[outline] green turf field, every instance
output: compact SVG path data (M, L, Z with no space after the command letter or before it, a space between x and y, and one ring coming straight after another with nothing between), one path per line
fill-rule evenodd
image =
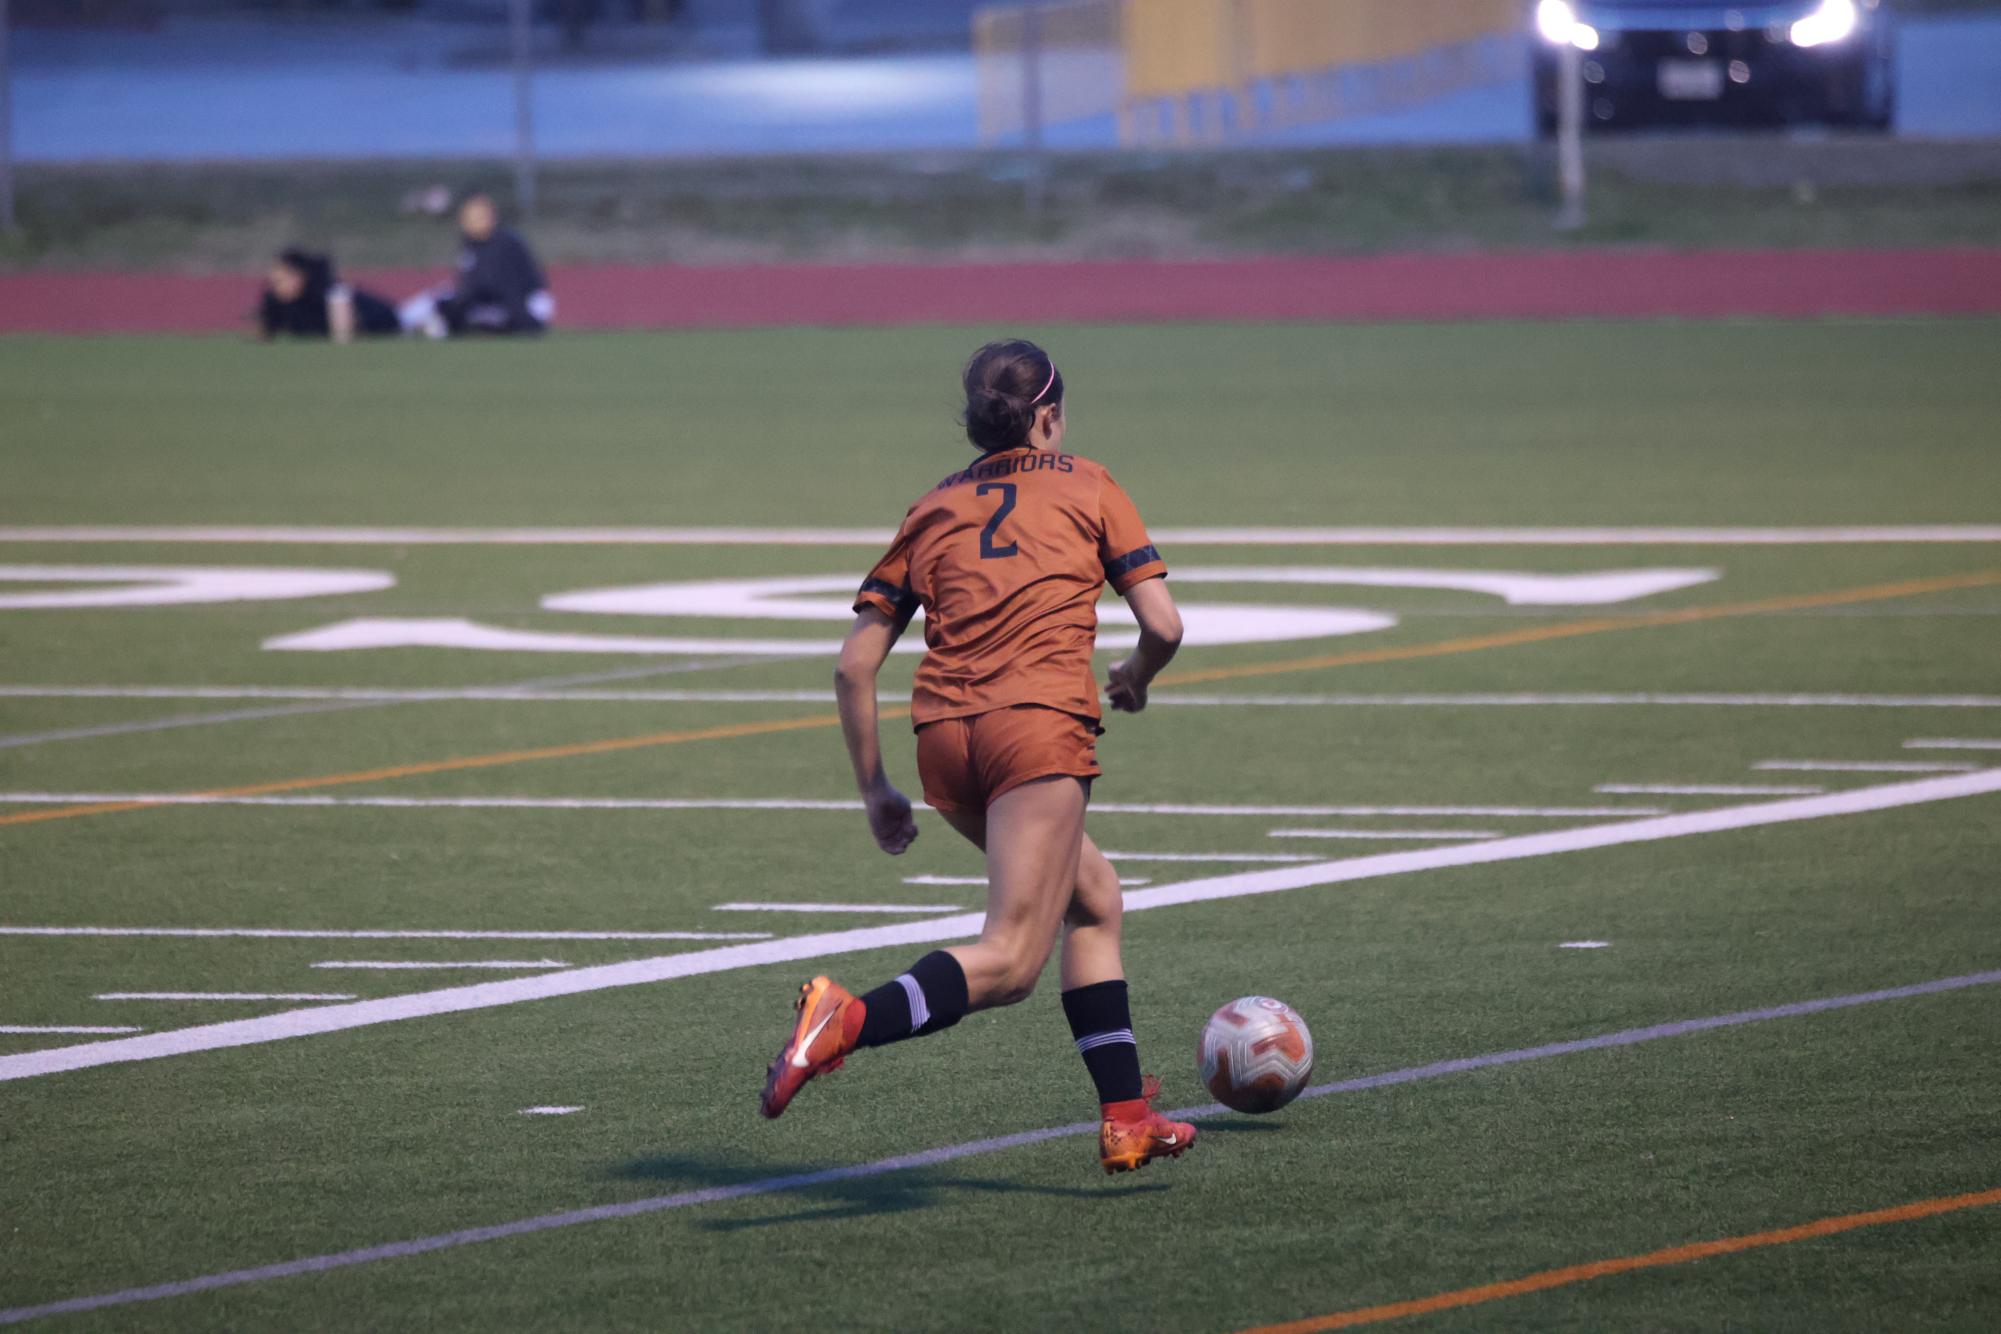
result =
M616 615L545 608L548 596L651 584L862 575L876 530L965 456L952 424L957 361L991 329L560 338L536 345L265 348L224 340L0 341L0 1313L384 1246L391 1250L48 1318L49 1328L1236 1329L1430 1297L1559 1268L2001 1188L1995 1074L2001 1067L2001 659L2001 322L1042 329L1071 386L1072 447L1108 462L1156 528L1185 605L1238 608L1276 639L1191 644L1145 716L1112 723L1091 829L1132 881L1126 945L1143 1060L1175 1108L1206 1104L1192 1052L1205 1015L1246 992L1285 998L1314 1026L1322 1089L1271 1118L1205 1114L1194 1153L1130 1178L1100 1176L1089 1133L1006 1139L1088 1121L1095 1103L1050 989L929 1042L863 1054L772 1125L753 1106L797 981L818 969L865 987L896 973L980 906L979 861L933 816L900 862L876 854L850 798L823 654L840 623L734 614ZM2001 1207L1969 1207L1409 1317L1442 1329L1992 1329L2001 1324ZM213 569L355 573L367 590L176 605L31 606L54 596L211 579ZM265 646L362 620L447 644L319 651ZM1395 620L1351 635L1312 633L1335 607ZM1585 576L1654 571L1659 591L1602 592ZM339 996L330 1000L101 1000L167 993ZM578 528L738 528L665 542ZM892 776L914 785L908 737L891 723ZM1366 545L1299 529L1384 528Z

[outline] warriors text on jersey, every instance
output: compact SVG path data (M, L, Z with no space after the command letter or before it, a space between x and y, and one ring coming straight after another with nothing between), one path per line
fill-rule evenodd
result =
M855 603L901 619L924 607L927 653L916 675L911 714L916 725L1029 703L1096 720L1101 712L1091 660L1097 624L1096 603L1107 581L1118 594L1167 572L1130 499L1101 465L1076 455L1035 451L1025 446L993 453L945 480L910 508L889 550L866 579Z

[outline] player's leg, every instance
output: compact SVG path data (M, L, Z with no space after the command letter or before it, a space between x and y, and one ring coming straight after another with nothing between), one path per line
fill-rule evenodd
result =
M440 305L449 297L450 288L442 287L421 292L404 302L397 310L399 324L405 333L418 334L434 339L442 339L448 336L450 329L449 322Z
M768 1119L778 1117L807 1080L839 1068L848 1054L864 1043L873 1046L942 1030L966 1014L969 1004L964 973L956 959L942 951L933 951L891 982L859 998L825 976L816 976L800 987L793 1032L769 1067L759 1109ZM947 719L918 729L918 762L927 801L949 819L970 818L986 804L971 762L971 722L966 719Z
M985 850L988 870L987 913L980 938L972 944L936 951L917 962L910 972L862 997L868 1013L857 1040L859 1046L878 1046L946 1028L969 1012L1017 1003L1030 995L1053 947L1073 891L1083 830L1085 792L1078 779L1059 777L1029 781L999 796L983 813L952 807L940 812L964 836Z
M1117 873L1087 833L1081 841L1075 886L1064 918L1063 951L1060 970L1061 985L1065 992L1101 982L1123 980L1120 940L1122 924L1122 893ZM954 830L984 853L987 845L987 818L984 811L940 810L940 814Z
M984 827L988 882L986 921L978 942L946 951L958 961L966 979L971 1010L1019 1003L1031 994L1052 949L1075 890L1087 792L1081 781L1067 776L1036 779L1013 788L994 800L985 813Z
M1083 841L1076 887L1066 918L1062 961L1063 1005L1077 1047L1098 1089L1101 1105L1101 1163L1108 1172L1131 1170L1162 1156L1176 1157L1195 1141L1195 1126L1170 1120L1154 1111L1149 1103L1159 1084L1142 1076L1121 957L1122 895L1116 871L1088 837Z
M1077 863L1063 920L1062 1002L1077 1048L1098 1091L1101 1105L1101 1163L1108 1173L1136 1169L1159 1157L1177 1157L1196 1141L1196 1127L1160 1116L1149 1104L1159 1085L1142 1077L1121 956L1122 892L1116 870L1080 827ZM947 812L948 823L977 846L990 847L987 818L966 812ZM1048 938L1031 932L1030 940Z
M1085 838L1076 883L1066 915L1062 962L1062 1004L1077 1047L1092 1077L1107 1113L1141 1099L1142 1077L1120 953L1122 902L1117 874L1093 842Z
M1065 919L1064 943L1061 964L1061 982L1065 991L1124 978L1121 954L1122 896L1118 874L1087 833L1081 843L1076 883Z
M1015 1003L1029 995L1050 953L1074 889L1085 801L1082 782L1068 777L1029 781L996 798L985 812L984 828L989 876L988 912L981 936L975 944L930 952L900 976L858 997L821 975L801 988L793 1034L769 1068L760 1111L776 1118L808 1080L838 1068L856 1048L880 1046L949 1029L972 1010Z

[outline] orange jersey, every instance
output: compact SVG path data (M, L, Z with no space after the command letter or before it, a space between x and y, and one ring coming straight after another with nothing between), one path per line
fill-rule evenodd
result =
M916 725L1023 704L1039 704L1095 720L1101 715L1092 662L1100 592L1107 582L1121 594L1140 582L1167 574L1133 503L1101 465L1074 455L1021 448L994 453L948 477L910 508L888 552L865 579L854 609L872 607L896 619L924 607L927 653L916 675L911 715Z

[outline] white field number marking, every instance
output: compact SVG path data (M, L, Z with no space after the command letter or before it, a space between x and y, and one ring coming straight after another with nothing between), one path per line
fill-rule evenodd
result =
M380 571L176 566L0 565L0 583L77 585L81 587L0 593L0 610L36 610L74 608L149 607L293 599L377 591L394 586L394 576Z
M1222 566L1172 569L1176 583L1263 584L1306 586L1362 586L1459 590L1499 596L1511 605L1577 606L1619 603L1716 580L1714 569L1654 569L1563 574L1414 568ZM850 573L829 575L671 582L583 591L546 596L541 605L553 611L658 617L848 622L857 581ZM1116 605L1103 608L1100 620L1126 625L1137 623Z
M557 653L828 655L839 647L831 640L705 638L508 629L458 617L366 617L268 639L266 650L323 652L410 647ZM1593 606L1624 602L1715 580L1719 572L1705 568L1619 570L1566 574L1417 568L1247 566L1176 568L1176 582L1422 588L1476 592L1524 606ZM799 622L844 623L851 618L856 575L840 574L672 582L579 591L546 596L541 603L547 610L595 615ZM1391 628L1399 622L1394 615L1364 608L1190 603L1180 606L1188 645L1265 643L1346 636ZM1100 648L1125 648L1136 642L1134 613L1114 599L1099 608L1100 624L1119 629L1099 637ZM913 635L898 644L897 652L922 653L924 645Z
M46 543L141 543L298 545L725 546L886 547L895 535L889 528L719 527L391 527L275 525L20 525L0 527L0 541ZM1848 526L1740 527L1222 527L1157 529L1152 536L1162 545L1217 546L1496 546L1693 545L1714 546L2001 543L2001 525L1852 525Z

